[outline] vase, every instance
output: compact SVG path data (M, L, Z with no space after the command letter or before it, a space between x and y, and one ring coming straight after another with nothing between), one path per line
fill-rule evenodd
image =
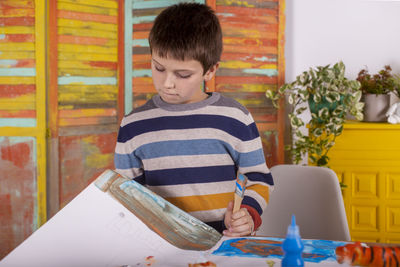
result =
M382 122L387 121L386 115L385 115L390 106L390 95L388 94L363 94L362 101L365 103L363 112L364 114L364 121L367 122Z

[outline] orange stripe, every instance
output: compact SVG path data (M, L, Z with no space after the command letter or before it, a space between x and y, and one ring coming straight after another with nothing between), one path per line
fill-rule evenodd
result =
M7 17L5 18L0 18L0 26L34 26L35 24L35 19L32 17Z
M36 110L20 110L12 111L4 110L0 110L0 118L35 118L36 116Z
M118 19L116 16L112 16L96 14L79 12L70 11L62 10L58 10L57 13L59 18L73 19L85 21L91 21L109 23L116 24L118 23Z
M224 48L224 52L231 53L245 53L249 51L251 51L255 53L276 54L277 54L278 50L279 49L275 46L250 46L242 46L228 45L224 45L223 50Z
M150 62L151 58L151 55L149 54L134 54L132 57L133 62L139 62L137 61L144 62Z
M0 39L0 43L15 42L34 42L35 40L35 36L32 34L6 34L5 33L4 38Z
M61 43L77 44L96 45L105 45L110 40L106 38L94 37L72 36L70 35L59 35L58 38L58 42Z
M132 38L133 40L136 39L148 39L149 35L149 31L137 31L133 32Z
M277 56L275 55L256 54L254 53L249 54L248 51L245 53L223 53L221 57L222 62L223 61L236 60L253 63L262 62L265 64L269 64L273 63L276 64L276 60ZM264 58L267 59L267 58L271 61L265 61Z
M150 85L137 85L133 84L132 88L133 92L138 93L156 93L156 91L153 85L152 84Z
M142 23L140 24L135 24L133 25L133 29L134 33L136 31L149 31L152 27L153 23Z
M269 199L269 187L265 185L257 184L249 186L245 189L248 190L255 191L257 193L262 197L264 198L267 203L268 203Z
M136 78L133 78L132 80L132 84L137 85L151 85L153 84L152 79L153 78L147 77L140 77Z
M36 89L36 86L34 85L7 85L1 84L0 87L0 98L7 97L17 97L23 95L34 94Z
M277 33L278 31L278 24L255 24L243 22L243 21L240 23L234 22L236 23L224 22L222 20L221 25L222 29L241 29L241 30L245 29L249 29L258 31L263 32L273 32Z
M226 76L217 76L216 79L216 84L259 84L257 83L264 84L276 84L277 82L277 77L257 76L250 77Z
M151 63L150 61L144 62L139 62L133 61L133 69L137 70L140 69L151 69Z
M28 17L33 17L35 16L35 12L34 8L0 8L0 15L2 15L6 17Z
M230 192L228 193L214 194L194 196L167 198L165 199L168 201L187 212L192 212L205 210L209 210L225 208L228 206L229 201L232 201L234 197L234 192Z

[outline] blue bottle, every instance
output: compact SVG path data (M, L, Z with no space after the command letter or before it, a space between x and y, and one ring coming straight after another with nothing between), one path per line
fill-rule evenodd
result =
M302 256L302 252L304 248L299 232L299 228L296 224L295 215L292 215L291 225L289 225L286 237L282 245L282 248L284 252L284 257L281 263L281 266L304 266L304 262Z

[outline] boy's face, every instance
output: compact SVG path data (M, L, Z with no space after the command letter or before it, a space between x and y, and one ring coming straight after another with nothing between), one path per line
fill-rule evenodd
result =
M218 66L218 64L214 66L203 75L203 68L200 62L196 60L186 60L182 61L171 58L160 58L157 53L153 51L151 64L152 70L152 77L154 85L158 93L165 102L172 104L184 104L198 102L207 98L207 94L202 89L203 81L209 81L213 76Z

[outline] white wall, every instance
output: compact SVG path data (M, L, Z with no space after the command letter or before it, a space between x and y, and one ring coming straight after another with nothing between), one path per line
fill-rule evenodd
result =
M356 79L358 72L367 66L370 73L375 73L388 64L392 67L394 73L400 73L400 0L286 0L286 36L285 54L286 66L285 79L287 83L293 81L297 75L311 67L333 64L342 60L346 67L346 78ZM309 113L302 118L306 121L311 118ZM303 159L302 164L307 164L307 160ZM392 102L398 101L393 97ZM286 135L285 142L289 141ZM308 132L304 127L303 132Z
M346 67L346 77L355 79L359 71L367 65L371 74L383 68L385 64L390 64L394 73L400 73L400 0L379 0L286 0L286 46L285 50L286 68L286 82L293 81L298 74L312 66L333 64L342 59Z

